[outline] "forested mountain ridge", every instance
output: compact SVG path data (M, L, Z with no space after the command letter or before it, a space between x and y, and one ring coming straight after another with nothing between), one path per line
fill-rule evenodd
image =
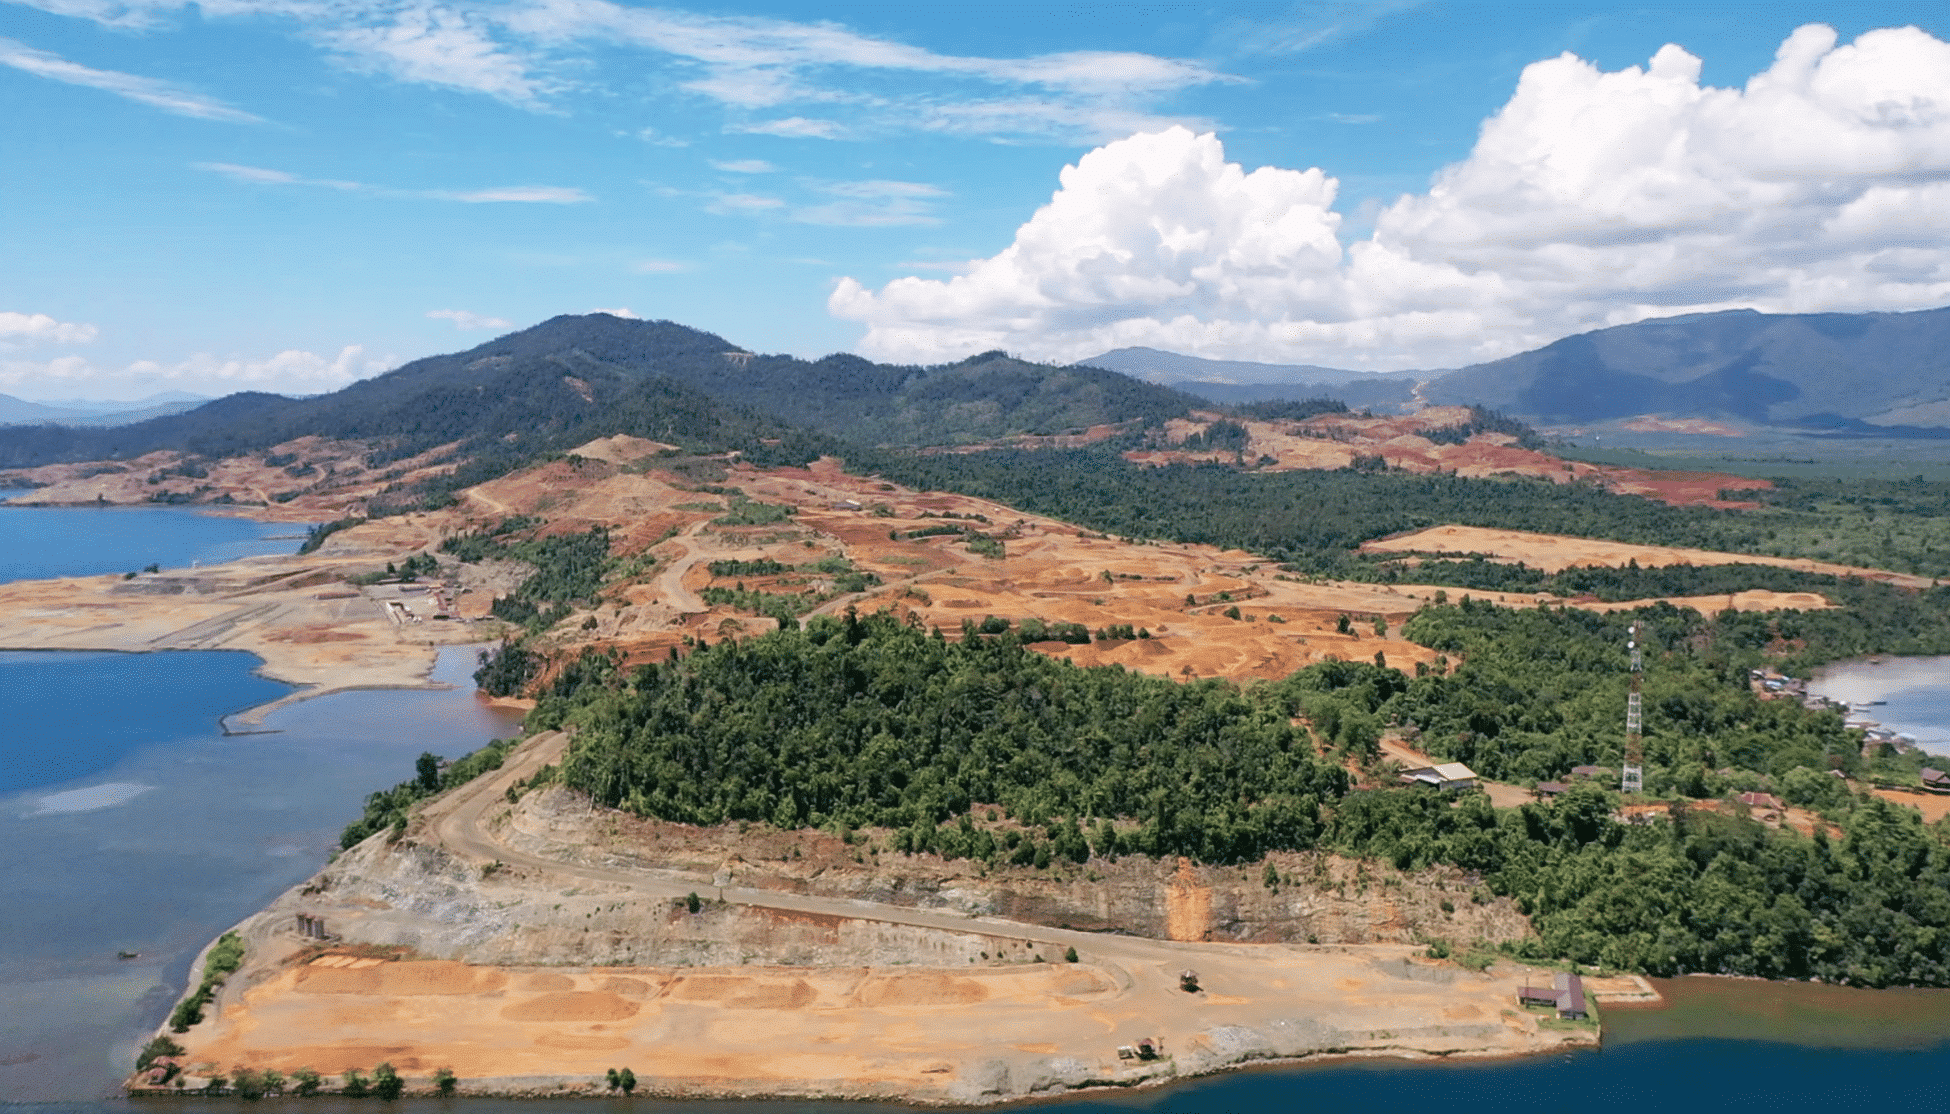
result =
M749 447L796 436L787 424L744 407L727 404L657 370L612 360L565 337L559 319L461 353L427 358L323 396L297 400L252 391L228 396L191 411L109 430L40 426L0 429L0 467L23 467L63 461L124 459L167 448L215 459L253 452L302 436L373 443L382 457L395 460L458 441L458 457L480 463L475 480L541 453L564 450L594 438L621 432L710 451ZM722 339L666 323L637 323L670 361L724 360Z
M1425 384L1424 397L1435 403L1472 403L1547 421L1590 422L1647 414L1743 420L1763 425L1863 430L1851 423L1930 427L1950 426L1950 307L1904 313L1830 313L1777 315L1741 310L1649 320L1570 336L1532 351L1450 372Z
M722 450L787 435L787 425L871 444L956 445L1018 434L1049 434L1132 421L1156 424L1203 404L1198 399L1101 369L1037 365L993 351L934 368L882 365L843 353L815 361L749 354L721 337L666 321L644 321L597 314L558 317L458 353L428 357L324 396L300 400L259 393L236 394L188 412L111 430L39 426L0 429L0 467L125 458L165 448L218 457L256 451L304 435L385 443L396 457L452 441L466 442L471 457L496 444L495 455L562 449L574 441L620 433Z

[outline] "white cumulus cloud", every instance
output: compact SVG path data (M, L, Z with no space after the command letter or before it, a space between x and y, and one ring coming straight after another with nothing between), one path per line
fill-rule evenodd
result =
M311 394L335 390L351 382L388 370L399 362L393 357L370 357L362 346L350 345L332 357L295 349L263 357L227 356L199 353L174 361L138 360L119 367L103 366L74 355L46 361L0 360L0 385L31 398L80 394L92 397L136 397L159 390L176 389L218 395L249 389L291 394Z
M1216 356L1377 368L1453 366L1512 353L1576 331L1655 316L1742 307L1779 312L1921 308L1950 302L1950 46L1915 27L1871 31L1844 45L1830 28L1811 24L1788 37L1772 66L1739 89L1701 85L1699 59L1668 45L1645 65L1608 73L1570 54L1527 66L1510 101L1486 123L1469 157L1438 172L1428 189L1380 208L1369 237L1344 241L1334 205L1338 182L1321 170L1246 169L1226 161L1219 139L1179 127L1108 143L1063 169L1060 188L1001 252L948 279L900 278L874 291L849 278L836 284L829 310L866 326L862 350L885 359L937 360L997 346L1067 360L1134 343Z
M40 343L69 344L85 344L93 341L99 332L93 324L61 322L48 315L37 313L30 314L11 311L0 311L0 346L7 346Z
M493 316L477 314L466 310L432 310L425 314L426 318L450 321L458 330L483 330L512 328L512 321Z

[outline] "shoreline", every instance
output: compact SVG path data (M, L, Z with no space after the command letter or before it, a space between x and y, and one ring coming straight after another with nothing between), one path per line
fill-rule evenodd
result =
M228 737L275 733L281 729L262 727L264 720L270 715L287 707L319 698L343 693L369 691L454 691L462 686L430 679L422 683L377 683L373 684L313 685L260 704L217 716L217 723L222 735ZM253 730L232 730L232 721ZM461 649L470 644L458 644L450 648Z
M1921 750L1936 756L1950 757L1950 729L1939 723L1885 721L1886 708L1871 708L1900 693L1924 689L1950 691L1950 655L1915 656L1881 655L1873 657L1859 657L1830 663L1815 670L1807 683L1810 693L1853 708L1868 708L1862 714L1872 717L1885 728L1912 736Z
M893 1104L914 1109L979 1111L1018 1110L1116 1095L1159 1091L1225 1076L1384 1061L1413 1064L1517 1062L1577 1051L1599 1051L1600 1040L1518 1051L1462 1050L1440 1053L1411 1050L1347 1049L1287 1056L1249 1056L1184 1072L1173 1071L1127 1081L1101 1080L974 1102L900 1092L865 1089L799 1090L698 1086L656 1087L641 1079L628 1097L583 1076L512 1076L458 1081L452 1094L444 1097L432 1086L407 1085L400 1099L598 1100L626 1098L659 1101L710 1102L841 1102L859 1104ZM131 1085L124 1088L124 1098L134 1102L207 1098L202 1092L165 1086ZM299 1100L299 1096L285 1093L264 1096L266 1101ZM314 1098L339 1098L339 1092L322 1090Z

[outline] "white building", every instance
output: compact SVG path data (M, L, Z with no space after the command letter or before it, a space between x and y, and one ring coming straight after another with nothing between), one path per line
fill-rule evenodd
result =
M1464 764L1450 762L1405 771L1401 776L1402 781L1413 784L1425 784L1442 790L1458 790L1474 788L1478 785L1478 776Z

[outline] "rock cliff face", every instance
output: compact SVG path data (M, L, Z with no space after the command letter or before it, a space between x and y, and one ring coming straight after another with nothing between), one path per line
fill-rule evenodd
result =
M600 1094L605 1069L635 1061L644 1092L677 1096L826 1096L969 1105L1052 1095L1083 1087L1144 1085L1262 1059L1335 1055L1446 1057L1513 1054L1595 1042L1597 1029L1552 1030L1517 1005L1518 988L1537 976L1501 961L1482 971L1428 958L1416 939L1499 940L1527 931L1522 917L1457 873L1402 874L1329 856L1287 855L1242 870L1140 858L1019 868L892 853L880 832L834 834L660 824L591 808L586 799L555 786L518 793L558 752L559 738L536 737L495 774L424 805L403 829L377 833L240 926L246 960L184 1040L194 1063L342 1072L386 1060L428 1088L436 1066L452 1068L472 1094ZM1251 946L1312 939L1322 947Z
M701 897L695 913L684 900L648 898L597 884L568 884L521 869L481 870L437 848L405 840L389 845L382 835L347 853L308 885L279 899L252 922L266 932L278 932L301 911L324 918L326 930L351 943L395 947L422 957L496 966L880 966L1026 962L1038 957L1021 942L987 935L974 926L966 933L817 914L735 905ZM710 894L709 882L697 882L700 892Z
M846 841L823 832L788 832L731 826L701 829L591 810L585 800L564 789L530 793L502 822L496 834L521 850L554 858L688 873L712 883L1005 918L1052 926L1168 939L1266 943L1414 943L1439 939L1460 943L1513 940L1529 934L1529 922L1508 899L1495 897L1463 871L1443 866L1410 874L1329 854L1277 853L1269 858L1279 880L1269 885L1264 866L1218 867L1132 856L1036 869L882 851L887 834L862 831Z
M1336 944L1503 941L1526 935L1529 923L1507 899L1494 897L1462 872L1447 867L1411 873L1330 855L1279 853L1270 859L1278 880L1269 885L1264 865L1218 868L1132 856L1039 870L878 851L873 833L857 833L851 843L822 832L691 828L590 809L585 799L558 787L531 792L491 821L496 836L517 852L571 864L629 867L699 893L699 907L596 882L556 877L534 867L479 866L420 838L417 828L395 843L378 836L343 855L307 886L284 896L261 916L278 926L301 911L327 916L329 929L359 943L401 946L423 956L481 964L702 965L962 964L1028 961L1030 945L982 930L951 931L719 902L713 897L721 886L881 903L901 907L1159 939Z

